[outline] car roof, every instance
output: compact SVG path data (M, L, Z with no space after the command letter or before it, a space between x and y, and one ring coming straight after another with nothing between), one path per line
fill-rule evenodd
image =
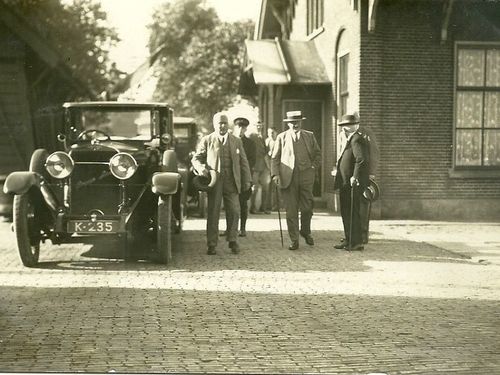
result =
M161 107L163 108L167 108L171 107L166 103L154 102L128 102L106 101L87 101L83 102L67 102L63 104L63 108L115 108L117 109L134 108L141 109L139 108L149 109Z
M174 116L173 120L174 124L186 124L195 123L195 119L191 117L186 117Z

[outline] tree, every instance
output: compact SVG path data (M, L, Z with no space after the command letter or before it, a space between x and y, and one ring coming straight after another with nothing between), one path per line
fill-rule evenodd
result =
M226 108L232 101L237 93L238 78L241 71L241 64L244 52L244 41L254 26L251 21L228 23L220 21L213 8L207 7L204 0L178 0L164 6L156 15L151 26L150 48L152 52L160 48L159 83L155 95L157 100L165 101L172 105L177 115L195 117L200 124L209 124L214 112Z
M63 3L59 0L1 0L28 20L33 27L46 39L53 45L66 64L73 72L76 77L95 92L100 92L105 89L109 80L109 51L119 40L116 30L107 26L107 13L101 9L100 3L95 0L75 0Z

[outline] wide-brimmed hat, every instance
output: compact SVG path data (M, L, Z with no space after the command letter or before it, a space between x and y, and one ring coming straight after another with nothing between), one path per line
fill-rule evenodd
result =
M368 186L364 189L363 193L363 197L368 200L368 201L373 202L379 199L380 195L380 189L377 183L372 179L370 179L369 182Z
M237 126L243 127L244 126L248 126L249 124L249 120L247 118L243 117L238 117L234 119L233 123Z
M342 116L341 120L338 124L339 126L352 125L359 124L359 117L354 114L347 114Z
M286 114L287 118L283 119L284 122L287 122L304 120L307 118L302 116L302 112L300 111L287 111Z
M207 191L211 189L215 184L217 179L217 176L216 171L212 170L209 171L210 175L209 176L199 175L198 175L194 177L192 182L194 187L197 191Z

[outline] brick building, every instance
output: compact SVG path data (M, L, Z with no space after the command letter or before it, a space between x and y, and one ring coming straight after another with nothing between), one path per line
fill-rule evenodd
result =
M337 122L344 113L358 111L362 126L370 126L381 150L377 179L382 191L381 199L374 205L374 217L388 218L495 220L500 218L500 1L450 0L263 0L254 38L246 42L247 59L240 83L240 93L257 97L262 119L266 125L284 129L281 121L286 111L300 108L307 118L304 127L315 132L323 151L323 167L315 188L315 195L333 210L337 208L331 172L337 159Z

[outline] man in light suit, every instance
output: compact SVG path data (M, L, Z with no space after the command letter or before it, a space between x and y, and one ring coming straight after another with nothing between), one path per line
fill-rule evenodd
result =
M196 172L200 175L209 176L211 171L216 171L216 181L213 187L208 191L207 224L207 243L208 249L207 254L212 255L216 254L216 250L219 234L218 226L222 199L223 199L226 214L227 230L226 238L233 253L239 253L239 246L237 240L238 223L240 214L239 195L242 191L248 190L251 186L252 178L247 158L241 140L228 132L228 118L226 114L219 112L214 115L213 120L214 132L205 136L201 139L196 152L192 160L192 164Z
M276 139L272 154L271 174L274 182L280 187L286 207L286 216L288 231L291 242L288 250L297 250L299 246L299 234L303 237L308 245L313 246L314 242L311 232L311 220L313 212L313 188L316 172L320 168L321 158L321 151L313 133L302 129L302 122L305 118L300 111L289 111L284 122L288 124L289 129L279 134ZM300 212L300 231L299 228L299 210Z
M340 157L337 162L334 189L339 190L341 214L344 228L345 239L334 247L338 249L355 250L363 250L363 222L361 204L363 197L363 192L369 181L369 155L367 142L365 136L359 132L359 120L355 114L346 114L342 118L338 125L342 128L340 137L341 141Z

